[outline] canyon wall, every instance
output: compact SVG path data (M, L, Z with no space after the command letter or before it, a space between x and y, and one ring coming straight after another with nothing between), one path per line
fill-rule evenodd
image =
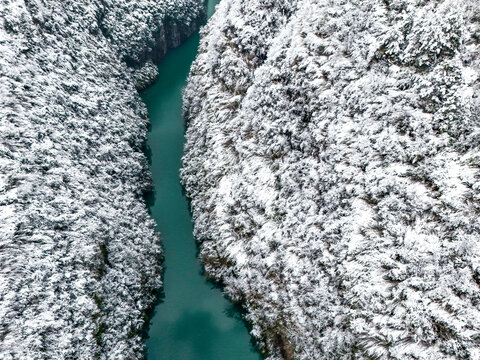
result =
M153 64L171 47L176 46L196 29L206 14L202 0L133 1L91 0L74 1L18 0L1 0L0 5L0 359L143 359L142 332L147 320L146 311L152 307L161 284L161 247L143 196L152 187L144 147L148 123L146 108L140 99L137 89L148 85L155 78L156 68Z
M228 296L244 305L254 335L268 360L357 359L480 359L480 221L480 99L480 5L475 0L325 0L265 1L223 0L202 34L199 56L193 66L185 94L184 114L188 127L182 176L192 207L196 235L207 275L222 283Z

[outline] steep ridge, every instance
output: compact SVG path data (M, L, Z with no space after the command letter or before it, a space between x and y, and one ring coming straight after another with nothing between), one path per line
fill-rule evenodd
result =
M161 283L159 257L163 254L142 195L151 187L147 161L143 151L147 128L147 114L136 89L145 86L154 79L156 71L153 62L195 30L204 16L204 4L201 0L83 1L1 0L0 9L0 359L137 359L143 357L142 331L147 309L151 307Z
M193 66L184 98L184 113L188 126L182 178L192 205L195 232L208 276L224 284L227 295L244 304L255 335L268 359L480 359L480 242L480 155L478 144L480 133L480 6L476 0L337 0L259 1L224 0L203 32L199 54Z

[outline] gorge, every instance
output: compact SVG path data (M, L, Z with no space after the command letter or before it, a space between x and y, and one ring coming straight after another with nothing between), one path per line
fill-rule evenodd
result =
M206 15L202 0L143 1L83 0L79 1L1 0L0 5L0 356L2 360L26 359L138 359L144 356L143 332L148 309L152 307L161 284L161 246L143 197L152 186L147 160L143 152L147 134L147 112L137 90L148 85L155 77L154 61L158 61L167 49L178 45L196 30Z
M185 128L182 113L182 90L185 85L190 66L197 53L199 38L198 32L179 47L169 51L159 64L158 82L144 92L142 97L147 106L151 123L148 139L152 176L155 185L154 192L154 203L151 209L152 216L158 225L158 230L161 235L165 258L163 284L164 297L156 309L148 332L147 347L147 360L260 360L261 358L250 343L251 339L238 311L213 284L207 283L198 260L188 203L180 183L179 172L183 150ZM213 11L216 1L208 1L209 16Z
M199 0L0 0L0 360L74 359L257 360L261 355L267 360L480 360L480 2L474 0L221 0L207 24L196 34L216 2Z

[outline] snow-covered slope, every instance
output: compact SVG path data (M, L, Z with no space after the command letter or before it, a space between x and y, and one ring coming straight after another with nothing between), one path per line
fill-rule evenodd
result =
M143 357L141 333L146 318L145 313L155 300L155 291L161 286L159 260L161 250L142 195L151 187L147 161L142 149L147 131L147 114L136 89L145 85L156 75L152 61L158 60L169 47L176 45L196 28L204 13L202 0L80 0L47 1L43 0L2 0L0 4L0 359L135 359Z
M223 0L203 33L199 55L192 69L183 107L188 127L182 178L192 202L195 228L207 274L225 285L226 293L245 305L252 332L269 359L480 359L480 5L477 0Z

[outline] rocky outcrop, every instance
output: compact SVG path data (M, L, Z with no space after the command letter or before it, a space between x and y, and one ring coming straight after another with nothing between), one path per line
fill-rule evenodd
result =
M479 216L480 202L480 154L478 144L480 129L480 41L480 4L473 0L327 0L265 1L223 0L204 31L198 57L193 66L184 98L188 128L182 177L192 205L195 229L207 275L223 283L227 295L245 306L253 333L268 359L398 359L480 359L480 276Z
M155 68L152 64L162 56L168 47L176 46L197 27L204 14L203 2L194 0L137 1L85 0L81 1L3 0L0 8L0 359L137 359L143 357L142 330L146 322L146 312L154 303L156 291L161 287L160 266L161 248L142 195L152 187L147 162L143 151L147 128L147 114L136 90L153 80Z

